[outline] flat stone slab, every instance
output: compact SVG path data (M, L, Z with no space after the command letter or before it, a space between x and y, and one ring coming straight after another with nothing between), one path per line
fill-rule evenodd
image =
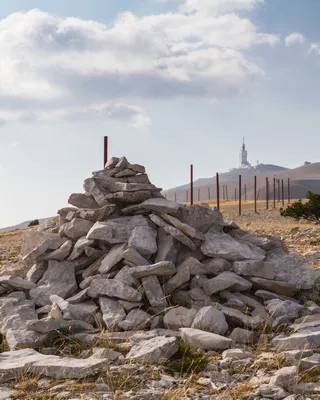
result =
M194 227L182 222L177 218L165 213L161 213L160 216L163 220L172 225L181 231L181 232L190 237L196 239L203 241L205 238L204 234L196 229Z
M157 231L151 227L147 226L138 226L134 228L128 241L128 246L136 249L141 255L146 256L150 256L157 252Z
M126 244L119 244L121 245L113 246L112 248L104 258L101 262L101 264L99 268L99 272L102 274L108 273L109 272L113 270L111 269L115 266L122 260L123 256L122 254L126 248Z
M11 286L13 288L20 290L29 290L37 287L36 283L30 282L20 277L15 276L3 275L5 276L0 276L0 285L4 285L3 284Z
M48 268L38 283L38 287L30 290L30 297L35 301L36 305L40 306L44 306L51 303L50 296L55 294L63 298L71 297L77 291L78 287L75 277L75 271L74 267L71 262L67 262L49 261Z
M101 311L103 315L103 320L108 330L114 330L118 328L118 324L126 318L126 313L124 309L120 303L117 300L109 298L104 297L100 297L99 299L99 303Z
M133 347L127 355L125 359L135 362L145 364L156 364L164 362L171 358L179 349L178 343L178 339L174 337L162 337L156 337L148 340L142 341Z
M150 261L143 257L136 249L130 247L122 253L122 256L124 260L132 265L138 266L149 265L150 263Z
M316 372L320 373L320 354L318 353L316 353L309 357L304 358L300 360L299 366L299 370L300 372L303 371L311 370L312 372Z
M238 261L234 262L232 269L236 274L246 276L258 277L272 280L276 277L276 273L272 263L268 262L259 261L251 260L246 261Z
M216 257L223 258L229 261L233 261L254 260L263 261L265 257L266 252L258 247L246 242L236 240L227 234L219 233L207 233L205 236L205 241L201 247L202 253L209 257Z
M180 208L178 217L182 222L191 226L203 233L207 233L209 229L215 232L222 232L224 224L223 219L221 212L217 209L212 209L204 207L200 205L191 205L193 206L183 207Z
M167 261L163 261L158 263L150 265L141 266L133 267L130 270L131 275L135 278L140 279L146 276L152 275L161 276L171 276L175 274L177 272L175 266L172 262Z
M315 350L320 348L320 330L314 330L310 328L303 331L293 334L288 337L284 336L276 336L272 341L273 346L280 350L304 350L311 349Z
M66 223L60 227L59 234L62 236L66 236L71 239L77 239L83 236L87 235L87 234L90 230L94 224L92 221L84 220L79 218L75 218L70 222Z
M97 279L92 281L88 293L89 297L95 298L104 296L117 298L120 299L132 301L136 301L138 302L142 300L142 294L136 290L129 286L122 283L122 282L110 279L101 280Z
M194 251L196 250L196 246L194 242L178 229L168 224L155 214L151 214L149 217L151 220L153 222L161 228L167 233L174 237L177 240L189 248Z
M82 359L67 358L56 356L49 356L41 354L32 349L23 349L18 351L5 352L0 354L0 373L4 374L7 377L15 378L23 375L26 373L31 373L57 379L79 379L94 375L102 368L108 365L109 361L108 359L98 359L94 358Z
M70 331L74 333L78 333L87 330L94 330L93 326L82 321L70 320L56 320L52 318L48 317L49 318L45 318L38 320L31 320L27 322L27 329L43 334L48 333L53 331L66 330Z
M142 285L149 303L152 308L157 308L161 310L167 307L168 305L165 294L164 293L159 281L158 277L154 275L149 275L151 276L146 276L142 278L141 279Z
M132 210L136 211L139 210L148 210L153 212L164 213L175 215L177 214L182 205L176 203L165 199L159 198L152 198L142 202L140 205L136 206L128 207L122 210L123 214L126 215L131 214Z
M256 287L277 293L277 294L285 296L292 297L297 293L298 289L296 285L295 284L281 281L269 280L263 278L253 277L250 280Z
M181 337L184 342L192 347L199 349L206 350L213 350L218 351L225 350L231 347L234 342L230 339L210 332L206 332L198 329L188 328L181 328L180 331Z
M227 289L230 291L246 291L252 289L252 283L232 272L227 271L221 273L216 277L208 280L202 285L204 292L208 295L213 295L221 292Z
M68 204L72 205L75 207L83 209L94 209L102 207L95 201L95 200L92 195L88 195L77 193L73 193L75 194L71 194L68 200Z

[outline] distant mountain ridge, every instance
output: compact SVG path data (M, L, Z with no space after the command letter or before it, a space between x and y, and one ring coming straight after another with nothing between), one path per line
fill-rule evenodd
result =
M28 227L29 225L33 220L28 220L16 225L8 227L2 228L0 228L0 233L4 233L12 231L19 229L23 229ZM42 219L38 219L40 224L51 218L44 218Z

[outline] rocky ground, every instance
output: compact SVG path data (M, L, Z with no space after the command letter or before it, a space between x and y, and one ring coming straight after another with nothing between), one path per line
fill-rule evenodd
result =
M278 241L250 235L234 226L222 225L216 214L196 209L183 217L184 223L171 216L178 210L172 205L161 205L161 212L152 202L154 212L134 221L149 222L131 234L117 228L104 230L104 224L89 222L101 212L114 212L108 206L74 215L74 210L61 211L63 223L58 227L61 238L51 237L36 248L22 249L24 260L32 264L21 263L21 231L0 234L0 327L4 334L0 348L0 400L76 399L197 400L320 400L320 318L319 285L311 289L310 281L313 275L298 258L281 253L286 263L292 263L292 277L278 260ZM221 204L225 220L235 220L242 229L257 235L280 236L290 252L304 257L315 270L320 268L320 227L281 218L278 210L266 211L260 202L258 215L252 212L252 204L244 204L244 216L238 217L236 204ZM177 262L178 269L172 262L158 260L169 238L171 244L195 247L203 252L201 262L190 255ZM153 313L150 317L145 303L136 308L143 295L150 307L157 289L164 290L171 303L162 305L166 310L163 320ZM142 167L126 163L123 168L115 167L122 179L141 179ZM83 259L84 248L87 256L113 254L113 259L93 267ZM123 241L106 250L102 244L115 238L105 237L111 230L116 237L128 235ZM76 286L70 279L71 263L86 267L78 270ZM97 202L104 201L96 186L87 184L89 190ZM214 221L210 232L198 222L202 218ZM121 197L122 203L128 194L115 195L112 191L106 195L110 201ZM220 245L227 259L215 258ZM139 250L129 254L123 242ZM112 187L125 187L110 179L107 183ZM75 219L85 221L86 227L74 224ZM119 254L129 263L119 266ZM83 201L83 195L75 195L72 201ZM116 265L115 275L104 277ZM61 295L65 285L69 285L68 294ZM48 259L50 267L41 271L43 265ZM123 281L123 285L112 285L115 280ZM156 229L158 233L158 242L153 235ZM153 285L151 294L148 285L151 281ZM195 220L193 212L201 212ZM268 252L269 261L262 261ZM295 279L300 282L301 287L294 284ZM236 261L244 258L255 261ZM130 265L131 277L126 273ZM6 275L1 277L1 266ZM144 291L135 286L137 281ZM117 318L117 329L112 329Z

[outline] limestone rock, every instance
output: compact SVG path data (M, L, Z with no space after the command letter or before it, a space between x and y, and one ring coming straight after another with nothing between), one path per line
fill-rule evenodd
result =
M295 350L316 349L320 348L320 330L314 330L311 328L293 334L288 337L280 335L275 337L272 341L273 346L280 350Z
M178 339L173 337L156 337L151 339L143 341L133 347L127 355L126 359L136 363L149 364L156 364L164 362L171 358L178 350Z
M256 260L260 261L264 260L265 256L265 251L249 243L244 242L240 242L234 239L228 234L216 233L208 233L204 236L206 237L205 241L201 247L201 251L208 257L216 257L223 258L229 261Z
M184 223L189 225L203 233L206 233L210 229L216 232L222 232L223 226L223 219L222 215L219 210L215 208L214 210L198 205L194 205L187 207L180 207L179 214L178 218Z
M66 330L77 333L77 332L85 330L94 330L93 326L82 321L72 320L65 321L63 320L58 320L48 317L49 318L44 318L40 320L29 320L27 323L27 329L35 331L41 333L48 333L53 331Z
M206 265L207 274L210 275L215 276L223 272L227 271L231 271L232 267L232 263L222 258L213 258L209 259L206 259L201 262L205 265Z
M63 314L63 318L66 320L80 320L88 323L89 324L94 324L94 319L93 315L99 308L91 301L84 303L76 305L72 304L60 297L56 295L50 295L50 299L53 304L56 303L59 307Z
M94 244L94 240L90 240L88 239L84 236L77 240L76 244L75 244L72 252L68 259L69 260L74 260L81 256L84 253L85 249L86 246L90 246Z
M181 328L180 331L182 340L187 344L195 348L205 350L213 350L218 351L225 350L231 347L233 342L231 339L218 335L213 333L191 328Z
M231 325L235 325L249 329L255 330L258 329L262 328L265 324L266 323L265 318L262 317L258 315L253 317L254 316L247 315L242 313L241 311L233 309L228 307L223 306L219 309L225 316L227 320L227 322Z
M250 331L245 329L239 328L235 328L230 335L229 338L233 340L237 343L241 344L252 345L255 343L257 337L254 331Z
M163 220L172 225L178 229L183 233L188 236L194 239L197 239L203 241L205 238L204 234L193 227L180 221L180 220L170 215L165 213L161 213L160 216Z
M157 243L158 247L157 254L155 259L155 263L157 263L161 261L170 261L176 264L180 247L180 242L175 239L170 235L169 235L165 232L159 228L158 233Z
M49 261L48 268L38 283L38 287L30 290L30 297L34 300L36 305L43 306L51 303L50 299L50 295L55 294L63 298L66 298L73 295L77 290L78 286L75 277L75 271L73 266L69 262L65 262Z
M91 195L81 194L76 193L78 194L72 194L69 198L68 203L74 206L75 207L83 209L95 209L100 208L100 206Z
M197 312L195 309L189 309L180 306L180 307L173 308L171 309L167 312L166 313L164 317L164 324L166 328L166 329L177 330L180 328L187 327L191 327L193 321Z
M149 314L142 310L138 309L134 309L129 312L129 313L124 320L120 321L118 325L121 329L126 330L139 330L147 328L150 324L151 320L151 316Z
M151 276L146 276L142 278L141 279L142 285L149 303L152 308L156 311L160 311L168 306L167 300L159 281L159 279L154 275L149 275Z
M234 262L232 270L239 275L257 277L273 280L275 278L276 274L272 263L268 262L247 260L248 261L238 261Z
M161 276L171 276L175 274L176 273L176 269L173 263L168 261L164 261L155 264L142 266L134 267L130 269L131 273L131 275L135 278L140 279L146 276L152 275Z
M100 297L99 299L99 303L101 311L103 315L103 320L108 330L114 330L118 328L118 324L126 318L126 314L123 307L121 305L117 300L109 298L104 297Z
M122 254L124 261L130 263L130 265L141 266L150 264L150 261L143 257L136 249L129 247L129 248L125 250Z
M174 202L161 198L152 198L142 202L142 203L137 206L134 206L123 209L122 211L124 215L132 213L132 209L145 210L151 211L154 212L171 214L172 215L176 215L182 206Z
M45 261L49 260L62 261L66 259L69 255L71 251L73 244L71 240L68 240L57 249L51 252L47 252L38 258L38 260Z
M4 374L9 377L14 378L21 376L28 372L38 376L42 375L57 379L82 379L88 376L94 375L109 363L109 359L96 359L92 358L83 360L80 359L66 358L55 356L47 356L39 353L31 349L24 349L15 351L0 353L0 373Z
M262 278L261 278L254 277L250 279L253 284L257 287L262 289L269 290L278 294L290 297L294 296L298 290L297 286L295 284L291 283L283 282L281 281L269 280Z
M101 281L97 279L92 281L88 293L90 297L95 298L105 296L109 297L113 297L125 300L134 301L138 301L138 302L142 300L142 295L137 291L131 287L126 285L119 281L107 279Z
M37 283L41 278L47 269L48 267L48 263L44 261L43 261L33 265L29 270L27 274L26 279L30 282Z
M168 224L155 214L150 214L149 218L157 225L161 228L167 233L174 237L177 240L192 250L196 251L196 246L194 242L178 229Z
M7 285L15 289L22 290L29 290L37 287L36 283L30 282L20 277L14 276L2 275L4 276L0 276L0 285Z
M226 319L223 313L217 309L211 306L207 306L200 309L197 313L194 319L191 327L195 329L199 329L205 331L215 333L219 335L223 335L227 332L228 328L228 323L227 325Z
M252 284L248 281L232 272L223 272L216 277L206 281L203 287L204 292L208 295L213 295L227 289L233 291L242 291L251 290Z
M316 353L311 356L301 359L300 363L299 364L299 371L309 371L315 373L317 372L320 373L320 354L318 353Z
M129 247L135 248L142 256L149 256L156 253L157 249L157 244L156 240L157 236L157 231L149 226L136 226L133 230L129 239L128 243Z
M62 236L66 236L72 239L77 239L88 234L94 223L90 221L84 220L79 218L75 218L70 222L66 223L60 228L59 233Z
M99 272L103 274L107 273L112 271L113 267L117 265L122 259L123 257L122 253L124 252L126 248L126 244L119 245L115 246L114 246L101 262L101 264L99 268Z

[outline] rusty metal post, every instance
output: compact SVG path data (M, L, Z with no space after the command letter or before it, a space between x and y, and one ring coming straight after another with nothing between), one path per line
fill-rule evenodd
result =
M269 207L269 184L268 177L266 177L266 208L268 211Z
M241 179L241 175L239 175L239 214L241 217L241 203L242 191L241 184L242 186Z
M278 202L280 202L280 179L277 180L278 188Z
M282 178L281 182L282 196L282 204L284 207L284 181Z
M274 176L273 181L273 207L276 208L276 180Z
M191 163L190 168L190 202L192 206L193 204L193 166Z
M255 213L257 213L257 178L258 177L254 176L254 205Z
M104 164L103 168L105 168L105 166L108 160L108 136L105 136L104 139Z
M216 184L217 200L217 207L220 211L220 194L219 179L219 173L216 173Z
M290 185L290 178L288 178L288 204L290 204L291 197L291 193L289 192L291 192L290 188L291 190Z
M247 200L247 186L245 183L244 187L245 195L245 203Z

